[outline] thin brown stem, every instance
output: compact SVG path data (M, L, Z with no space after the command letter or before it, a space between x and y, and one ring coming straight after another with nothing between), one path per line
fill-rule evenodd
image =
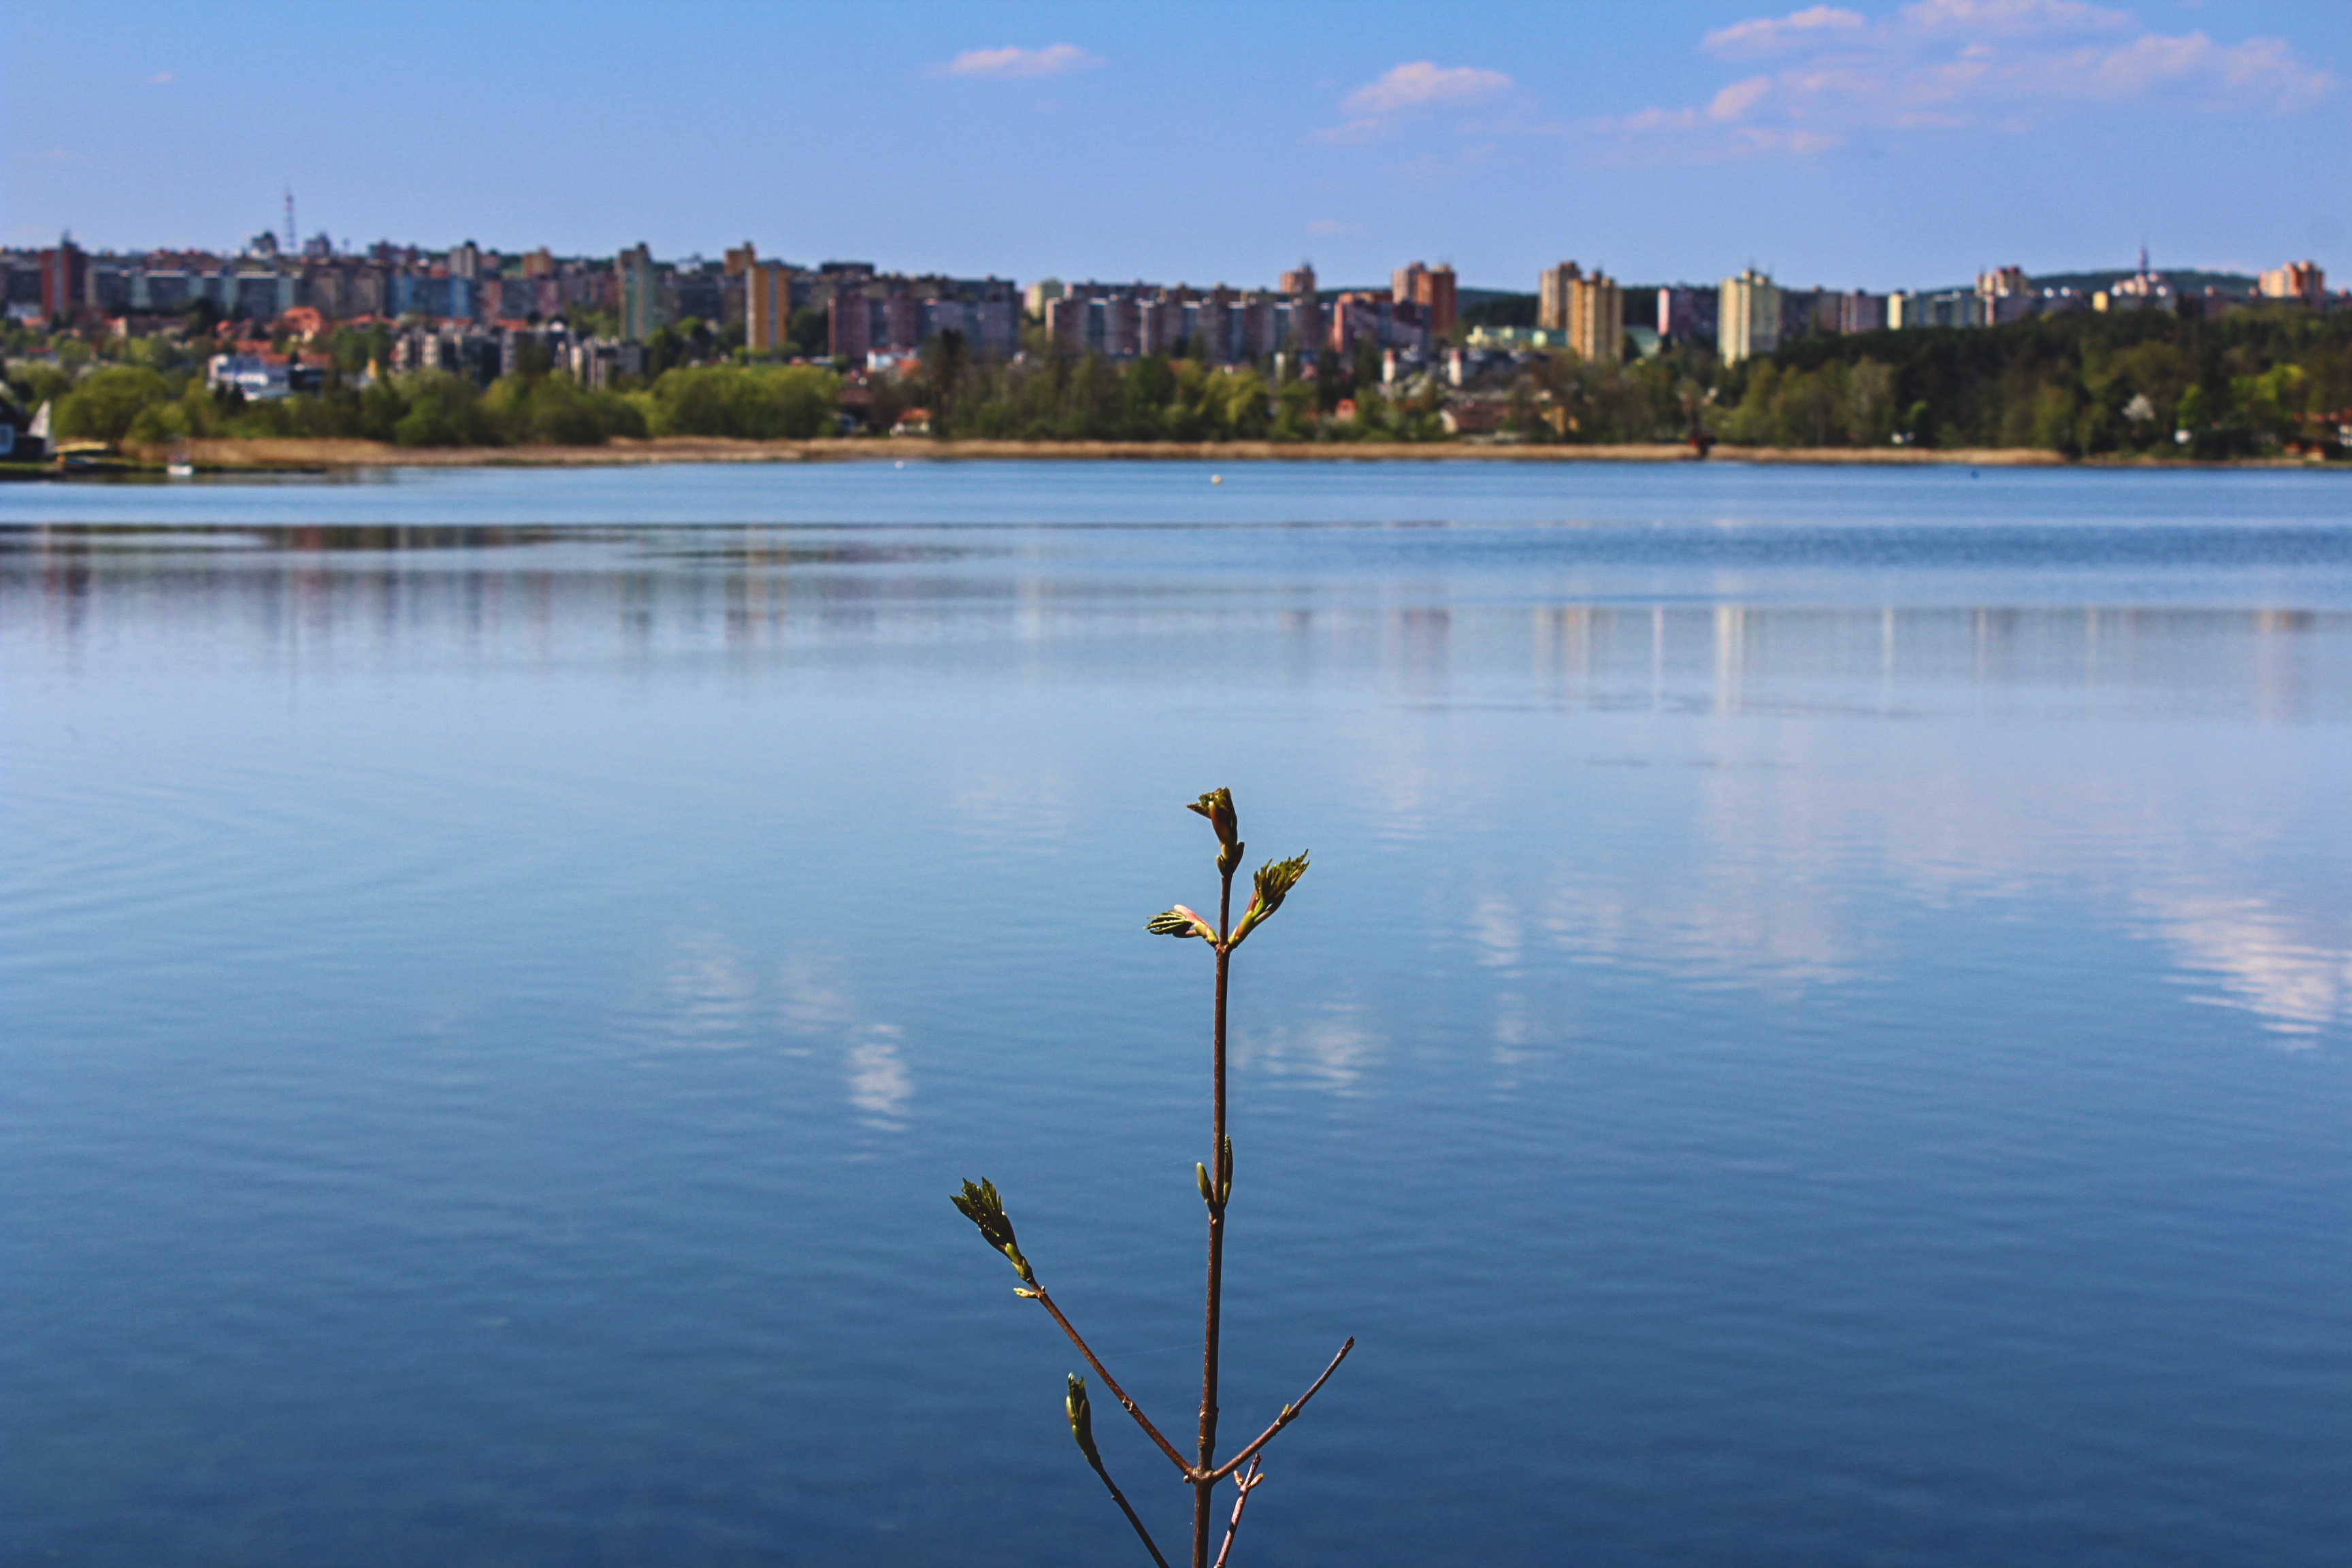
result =
M1190 1480L1195 1479L1195 1470L1160 1433L1117 1382L1041 1286L1032 1282L1035 1298L1063 1330L1108 1390L1144 1431Z
M1287 1405L1267 1429L1224 1465L1211 1472L1210 1481L1221 1479L1233 1473L1244 1462L1250 1459L1267 1443L1303 1411L1307 1403L1332 1374L1351 1351L1356 1342L1351 1335L1340 1348L1328 1365L1297 1402Z
M1237 1483L1239 1491L1222 1546L1215 1560L1214 1568L1224 1568L1250 1493L1262 1480L1257 1461L1254 1459L1247 1472L1240 1477Z
M1193 1469L1195 1490L1193 1568L1207 1568L1213 1481L1198 1479L1213 1465L1217 1424L1221 1325L1226 1131L1226 1049L1233 878L1239 858L1221 856L1221 878L1213 1016L1213 1138L1208 1167L1216 1201L1209 1205L1202 1401L1199 1418L1198 1461Z
M1090 1464L1150 1552L1159 1568L1169 1568L1167 1562L1148 1530L1100 1462L1098 1458L1089 1454Z

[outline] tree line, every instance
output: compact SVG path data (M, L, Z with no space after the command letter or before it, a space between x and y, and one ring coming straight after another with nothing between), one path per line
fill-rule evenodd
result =
M201 361L158 338L153 348L93 368L28 365L12 376L12 392L29 406L50 401L58 437L153 447L192 437L363 438L407 447L600 444L614 438L679 435L800 439L833 432L842 382L827 366L800 364L697 364L683 359L628 390L588 388L550 365L544 352L525 343L514 370L480 387L471 377L432 369L400 374L362 374L389 357L389 337L381 330L337 332L300 357L318 376L318 390L258 401L207 385Z
M848 379L827 363L754 361L700 321L664 328L646 346L646 377L606 389L582 386L526 342L509 373L485 386L446 372L364 374L392 357L386 328L341 329L298 352L317 390L253 403L205 386L201 344L161 337L102 345L58 342L58 363L14 362L11 391L29 406L53 398L58 435L151 445L205 436L359 437L408 446L596 443L669 435L808 438L850 425L882 433L915 422L938 437L1077 441L1434 441L1471 429L1534 443L1640 443L1711 437L1734 446L2035 447L2074 456L2153 454L2215 459L2260 455L2322 431L2352 403L2352 312L2319 313L2284 305L2235 309L2213 321L2160 310L2044 317L2000 327L1806 335L1766 355L1727 367L1702 342L1607 365L1560 353L1523 356L1458 389L1428 370L1387 382L1379 350L1220 367L1188 351L1118 362L1035 351L1011 363L978 360L953 332L931 342L906 374Z
M1715 427L1727 443L1784 447L1875 446L1901 440L1929 447L2031 447L2077 457L2162 453L2211 459L2258 456L2319 430L2326 417L2352 408L2352 312L2318 313L2288 305L2233 309L2212 320L2158 310L2047 316L1994 328L1916 330L1801 337L1768 357L1733 367L1716 392Z

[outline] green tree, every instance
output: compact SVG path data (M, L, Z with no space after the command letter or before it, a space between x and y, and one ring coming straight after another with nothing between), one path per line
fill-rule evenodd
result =
M146 407L172 403L175 390L162 374L147 366L114 366L97 370L83 377L55 409L55 428L60 436L93 438L111 444L121 441Z
M408 407L393 427L392 439L404 447L460 447L495 444L499 432L482 406L480 396L469 380L441 371L423 371L403 378L399 390Z

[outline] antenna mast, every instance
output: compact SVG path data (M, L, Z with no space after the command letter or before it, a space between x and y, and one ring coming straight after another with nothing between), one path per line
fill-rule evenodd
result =
M299 253L299 247L297 231L294 195L289 184L285 188L284 195L286 249L289 255Z

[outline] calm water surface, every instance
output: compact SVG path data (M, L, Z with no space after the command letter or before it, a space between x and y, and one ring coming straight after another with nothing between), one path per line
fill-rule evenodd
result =
M1312 847L1314 871L1239 960L1227 1429L1255 1430L1351 1331L1360 1350L1276 1448L1241 1550L1258 1563L2342 1564L2352 1527L2352 495L2343 476L1370 467L872 465L0 489L0 1561L81 1564L1105 1564L1139 1556L1061 1422L1066 1347L944 1201L959 1177L993 1176L1048 1282L1162 1424L1182 1427L1196 1393L1207 955L1141 931L1151 911L1213 895L1207 833L1179 803L1230 783L1254 856ZM1172 1544L1185 1497L1104 1399L1106 1458Z

